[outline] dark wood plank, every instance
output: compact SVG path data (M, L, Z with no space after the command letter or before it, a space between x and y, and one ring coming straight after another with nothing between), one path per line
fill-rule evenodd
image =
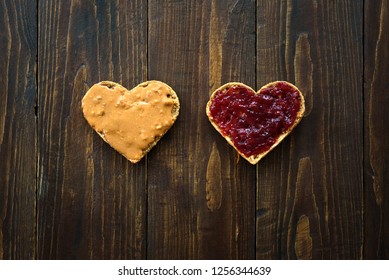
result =
M257 206L257 258L262 259L361 259L363 236L362 232L363 166L363 155L362 64L362 35L363 1L272 1L258 0L257 8L257 87L273 80L287 80L297 85L305 95L307 111L301 123L290 136L258 165Z
M146 181L146 161L133 165L102 141L84 120L81 109L81 99L90 86L102 80L111 80L130 88L147 78L147 1L113 1L39 1L39 131L38 136L39 142L38 231L39 246L38 257L42 259L140 259L145 257Z
M365 241L364 246L363 255L365 259L389 259L389 177L388 173L389 167L389 144L387 131L389 127L389 114L387 109L389 105L389 95L387 94L389 86L388 76L389 70L389 1L385 0L377 1L366 0L365 3L365 21L364 32L365 36L364 53L364 71L365 123L364 127L365 137L365 145L364 178L365 188L364 192L365 196L364 211L364 237Z
M0 259L36 259L36 238L35 234L36 226L35 204L36 200L36 119L34 110L36 99L36 55L37 51L36 42L36 1L0 1L0 48L2 52L0 60L0 202Z
M180 98L181 106L180 116L172 128L149 154L148 169L148 259L250 259L255 257L255 167L238 157L236 153L214 129L209 122L205 113L205 107L211 92L224 83L231 81L240 81L251 85L255 85L255 1L162 1L153 1L149 2L149 79L157 79L168 83L175 89Z
M389 149L385 134L389 117L384 109L389 101L386 94L389 65L388 18L389 0L325 1L163 1L61 1L39 1L37 30L37 1L4 1L0 2L0 49L4 51L0 64L0 216L0 259L140 259L235 259L266 258L389 259L389 204L386 198L389 194L387 170ZM277 79L289 80L299 86L307 98L307 112L302 122L284 142L255 167L243 161L209 124L205 114L205 105L213 89L228 81L240 81L255 87ZM181 113L177 123L141 163L132 165L102 141L83 119L80 104L81 98L92 84L101 80L113 80L129 88L146 79L158 79L168 83L177 91L181 101ZM362 58L363 31L364 35L364 62Z

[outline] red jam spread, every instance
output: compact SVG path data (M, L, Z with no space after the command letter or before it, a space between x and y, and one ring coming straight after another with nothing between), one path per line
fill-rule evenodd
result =
M299 92L294 88L284 82L278 82L277 84L261 90L260 94L256 94L251 90L242 86L237 86L218 91L213 97L210 109L210 114L214 121L218 126L224 136L229 136L236 147L247 157L259 154L269 149L276 141L279 136L290 128L296 119L301 103Z

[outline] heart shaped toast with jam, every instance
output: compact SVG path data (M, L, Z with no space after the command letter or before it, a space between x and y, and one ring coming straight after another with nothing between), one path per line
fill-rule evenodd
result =
M174 123L178 116L180 106L178 97L172 88L163 82L157 81L147 81L142 83L130 90L128 90L119 84L109 81L103 81L92 86L85 95L82 100L82 108L85 119L104 141L133 163L140 161L169 129Z
M305 103L303 95L296 86L284 81L276 81L263 86L257 93L250 87L244 84L236 82L228 83L220 87L213 92L206 107L206 113L211 123L216 129L227 141L231 145L235 148L240 155L252 164L256 164L261 159L280 143L294 128L299 123L303 116L305 109Z

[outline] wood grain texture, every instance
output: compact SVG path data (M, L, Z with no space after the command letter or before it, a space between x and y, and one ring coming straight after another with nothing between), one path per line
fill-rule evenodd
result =
M255 81L255 1L163 1L149 1L149 58L148 71L150 79L159 79L171 85L180 97L181 105L180 115L176 123L149 155L148 170L148 241L147 256L151 259L254 259L255 231L255 168L239 158L237 154L216 131L209 122L205 113L205 108L212 90L229 81L236 80L253 85Z
M75 1L39 1L39 107L38 111L39 169L39 178L37 204L38 214L38 258L45 259L137 259L145 258L146 202L146 161L133 165L101 140L83 118L81 107L81 98L93 84L102 80L112 80L130 88L145 80L147 73L147 21L147 1Z
M389 259L389 143L387 135L388 124L389 20L389 0L347 0L343 1L307 0L189 0L84 1L80 0L52 1L0 0L0 196L0 259L382 259ZM218 86L231 81L242 82L256 89L273 80L286 80L297 85L306 97L306 115L290 136L255 166L244 161L209 123L204 109L210 95ZM81 108L81 98L95 82L111 80L129 88L152 78L164 81L174 88L181 101L180 117L169 131L141 162L133 165L103 141L84 120Z
M365 11L364 16L365 20L364 33L365 37L364 52L364 92L365 102L364 106L365 110L364 126L365 144L364 179L365 187L364 192L365 196L364 203L364 237L365 241L363 255L364 259L389 259L389 179L388 175L389 165L389 144L387 135L387 131L389 127L389 114L387 109L389 105L389 97L388 92L389 84L387 75L389 71L389 1L385 0L379 1L371 1L365 1Z
M36 121L34 108L36 99L36 55L37 51L36 44L36 1L0 1L0 50L2 51L0 61L0 206L0 259L36 259L36 238L35 234L36 222L35 210L36 176Z
M290 136L276 149L258 164L257 199L257 245L256 256L260 259L274 258L285 259L307 258L320 259L358 259L362 257L363 233L362 205L363 191L363 144L362 75L363 71L362 50L362 19L363 1L264 1L258 0L257 8L257 88L271 80L287 80L297 85L306 97L307 110L302 121Z

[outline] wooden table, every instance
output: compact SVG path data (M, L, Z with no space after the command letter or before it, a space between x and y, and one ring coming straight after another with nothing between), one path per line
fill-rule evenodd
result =
M389 259L389 113L389 82L389 0L384 0L218 1L118 1L94 1L2 0L0 7L0 259L362 259ZM305 94L307 109L302 121L289 137L254 167L240 157L210 124L205 113L205 106L211 92L226 82L239 81L256 88L275 80L286 80L296 84ZM80 100L93 83L111 79L130 89L144 80L163 80L175 89L181 100L180 116L172 128L140 163L132 164L102 141L83 119Z

